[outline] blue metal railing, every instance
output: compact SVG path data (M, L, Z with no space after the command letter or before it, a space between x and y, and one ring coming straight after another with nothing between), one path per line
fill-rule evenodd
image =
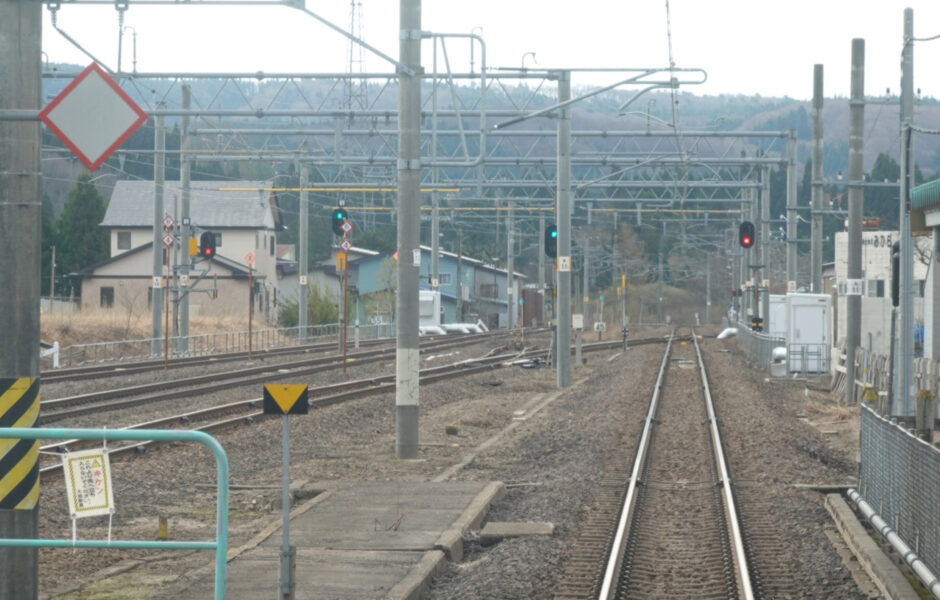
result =
M215 600L224 600L226 596L226 576L228 537L229 465L227 456L221 445L214 437L199 431L147 430L117 430L49 428L0 428L0 439L68 439L91 440L178 441L198 442L208 447L215 455L217 466L217 495L216 538L212 541L160 541L31 539L0 538L0 547L19 547L98 548L180 550L214 550L216 554L215 567Z

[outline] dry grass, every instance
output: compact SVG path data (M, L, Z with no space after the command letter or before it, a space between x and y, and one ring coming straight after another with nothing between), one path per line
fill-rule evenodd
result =
M85 310L68 313L42 313L40 331L41 341L50 343L57 340L63 348L71 345L101 342L140 339L147 339L151 337L151 313L147 311L126 312L118 309L86 308ZM190 333L195 334L229 331L248 331L247 317L238 318L231 316L199 316L190 318ZM256 319L252 328L261 329L269 326Z

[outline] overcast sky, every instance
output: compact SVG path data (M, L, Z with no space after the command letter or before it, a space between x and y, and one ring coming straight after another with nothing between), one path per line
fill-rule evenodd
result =
M914 9L914 38L925 38L940 34L940 0L670 0L672 54L676 67L705 69L709 81L685 89L696 94L754 94L809 99L812 95L813 64L825 65L825 96L849 96L851 40L857 37L866 39L866 95L878 95L899 89L904 7ZM488 67L520 67L525 53L536 53L524 59L526 67L618 68L669 67L666 0L422 0L422 29L439 33L480 33L486 41ZM349 47L346 39L301 12L281 6L254 7L181 5L151 6L130 4L123 23L137 32L136 69L141 72L346 72ZM118 68L118 17L114 6L61 4L57 25L109 68ZM363 39L389 56L398 57L398 0L361 0ZM940 97L940 39L914 44L915 84L927 96ZM44 9L43 48L49 61L87 64L91 62L53 28L48 9ZM306 0L306 8L345 30L350 24L350 0ZM469 71L469 44L453 42L447 49L453 70ZM575 73L574 85L614 83L616 74ZM389 72L392 66L366 50L363 69L373 72ZM126 29L122 62L124 71L133 69L132 29ZM425 43L423 61L426 68L431 66L430 44ZM474 51L474 60L479 70L479 53Z

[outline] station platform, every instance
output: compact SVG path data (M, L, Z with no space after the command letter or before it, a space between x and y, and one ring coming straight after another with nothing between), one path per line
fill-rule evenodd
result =
M291 512L290 544L296 548L294 598L298 600L391 599L416 599L449 560L460 561L463 553L462 536L466 530L479 527L491 504L505 493L502 482L329 482L328 486L309 485L304 488L323 490L314 497L295 505ZM243 546L230 549L227 579L227 599L281 598L279 587L282 529L279 523L268 527ZM179 600L212 598L212 577L199 578L188 588L174 595Z

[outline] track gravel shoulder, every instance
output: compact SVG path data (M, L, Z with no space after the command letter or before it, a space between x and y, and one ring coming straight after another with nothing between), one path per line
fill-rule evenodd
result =
M452 476L457 480L499 480L506 484L507 495L491 507L488 521L534 521L554 523L554 535L509 538L492 545L482 545L476 532L467 533L464 560L450 565L434 582L428 599L550 598L581 522L592 506L592 488L598 481L601 465L613 458L611 448L631 448L661 359L662 345L632 347L626 352L585 353L588 364L572 368L572 386L533 414L519 412L558 392L554 370L507 367L420 388L420 459L404 461L395 458L395 398L391 393L322 409L291 420L291 473L294 481L309 481L308 490L328 480L429 481L439 476L513 421L519 423ZM706 358L719 403L724 401L741 426L754 440L740 450L754 453L753 471L743 476L771 483L790 504L781 513L787 562L807 583L806 598L821 597L811 588L821 582L851 580L823 531L830 526L821 495L792 489L789 484L809 481L844 482L856 473L850 432L838 448L806 420L831 418L837 403L818 391L808 395L801 383L766 384L763 373L745 368L735 341L705 340ZM213 531L215 466L208 451L184 444L154 448L148 457L133 458L113 464L117 510L113 531L118 539L154 539L159 516L167 517L172 539L208 539ZM230 457L232 478L230 547L236 547L279 518L280 423L272 418L241 427L219 436ZM179 573L212 561L208 553L96 552L42 549L39 579L44 598L105 598L121 596L91 595L91 582L102 578L102 569L118 570L144 560L156 585L120 580L126 591L131 584L142 599L166 597ZM59 538L72 536L60 481L42 487L41 536ZM106 537L107 521L87 518L79 523L79 538ZM836 598L863 598L841 582ZM631 331L635 337L649 337L665 331Z

